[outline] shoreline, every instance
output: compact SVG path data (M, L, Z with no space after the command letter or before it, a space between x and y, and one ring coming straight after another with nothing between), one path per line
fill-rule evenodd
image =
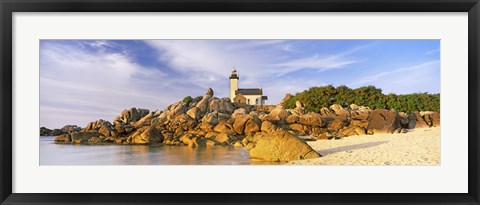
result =
M385 134L363 135L346 137L338 140L329 140L307 141L307 143L323 157L311 159L290 161L285 165L401 165L419 165L423 166L428 165L440 166L440 127L433 127L431 128L418 128L410 130L406 133Z

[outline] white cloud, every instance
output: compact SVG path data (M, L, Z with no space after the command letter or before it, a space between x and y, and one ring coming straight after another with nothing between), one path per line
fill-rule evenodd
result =
M424 53L427 55L434 54L435 53L439 53L440 52L440 48L435 49L431 50L430 50Z
M412 93L417 92L419 88L432 93L439 92L438 88L440 83L439 75L440 63L437 59L434 61L430 61L407 67L398 68L390 71L387 71L360 78L358 81L348 84L348 86L353 88L366 85L373 85L382 89L384 93L390 93L395 91L395 93L400 94Z
M278 40L247 41L213 40L153 40L151 41L145 41L159 52L159 61L165 62L173 69L181 73L191 82L203 88L212 87L220 96L228 96L228 76L234 65L239 72L240 78L240 87L264 87L265 94L269 96L269 103L278 103L285 93L280 94L281 97L276 97L271 93L266 91L278 89L275 82L276 78L304 69L313 69L321 72L331 69L343 68L356 62L347 58L346 56L363 48L364 47L357 47L339 54L326 56L315 55L307 57L299 57L293 58L291 53L295 51L292 47L292 43L288 41ZM288 92L298 92L293 89Z
M101 118L110 121L124 109L132 107L141 107L153 110L158 109L163 109L164 106L179 100L182 88L172 87L176 80L171 78L157 68L149 68L139 65L127 56L121 53L109 52L102 50L93 53L80 46L73 44L65 44L45 41L42 45L40 75L41 97L40 101L41 119L42 126L55 127L60 127L66 124L76 124L83 127L89 122ZM73 117L65 116L66 110L76 110L81 110L87 117ZM63 115L63 119L57 117Z

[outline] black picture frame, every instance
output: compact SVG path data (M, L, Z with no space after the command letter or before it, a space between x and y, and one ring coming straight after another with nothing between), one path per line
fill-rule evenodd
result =
M1 102L0 112L1 116L0 131L0 199L3 204L193 204L197 203L208 204L228 204L328 204L332 203L341 204L370 203L447 204L479 204L479 127L478 123L479 109L479 44L479 18L480 9L479 0L338 0L334 1L330 0L232 0L228 1L214 0L83 0L0 0L1 22L0 42L1 52L0 58L1 66L0 90ZM12 12L175 12L181 12L468 12L468 111L468 164L468 193L462 194L447 193L429 194L254 194L72 194L36 194L12 193L12 113Z

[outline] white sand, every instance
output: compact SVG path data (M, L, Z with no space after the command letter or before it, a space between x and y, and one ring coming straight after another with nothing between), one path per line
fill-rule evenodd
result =
M306 142L315 150L323 156L321 158L293 161L286 164L313 165L440 165L440 127L433 128L413 129L406 133L369 135L353 136L336 140L323 140Z

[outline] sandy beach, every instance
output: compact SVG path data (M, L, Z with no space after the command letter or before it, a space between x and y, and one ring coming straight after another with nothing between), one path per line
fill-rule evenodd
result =
M440 127L427 128L415 129L410 130L406 133L353 136L335 140L323 140L307 142L311 147L323 156L320 158L292 161L286 164L303 165L440 165Z

